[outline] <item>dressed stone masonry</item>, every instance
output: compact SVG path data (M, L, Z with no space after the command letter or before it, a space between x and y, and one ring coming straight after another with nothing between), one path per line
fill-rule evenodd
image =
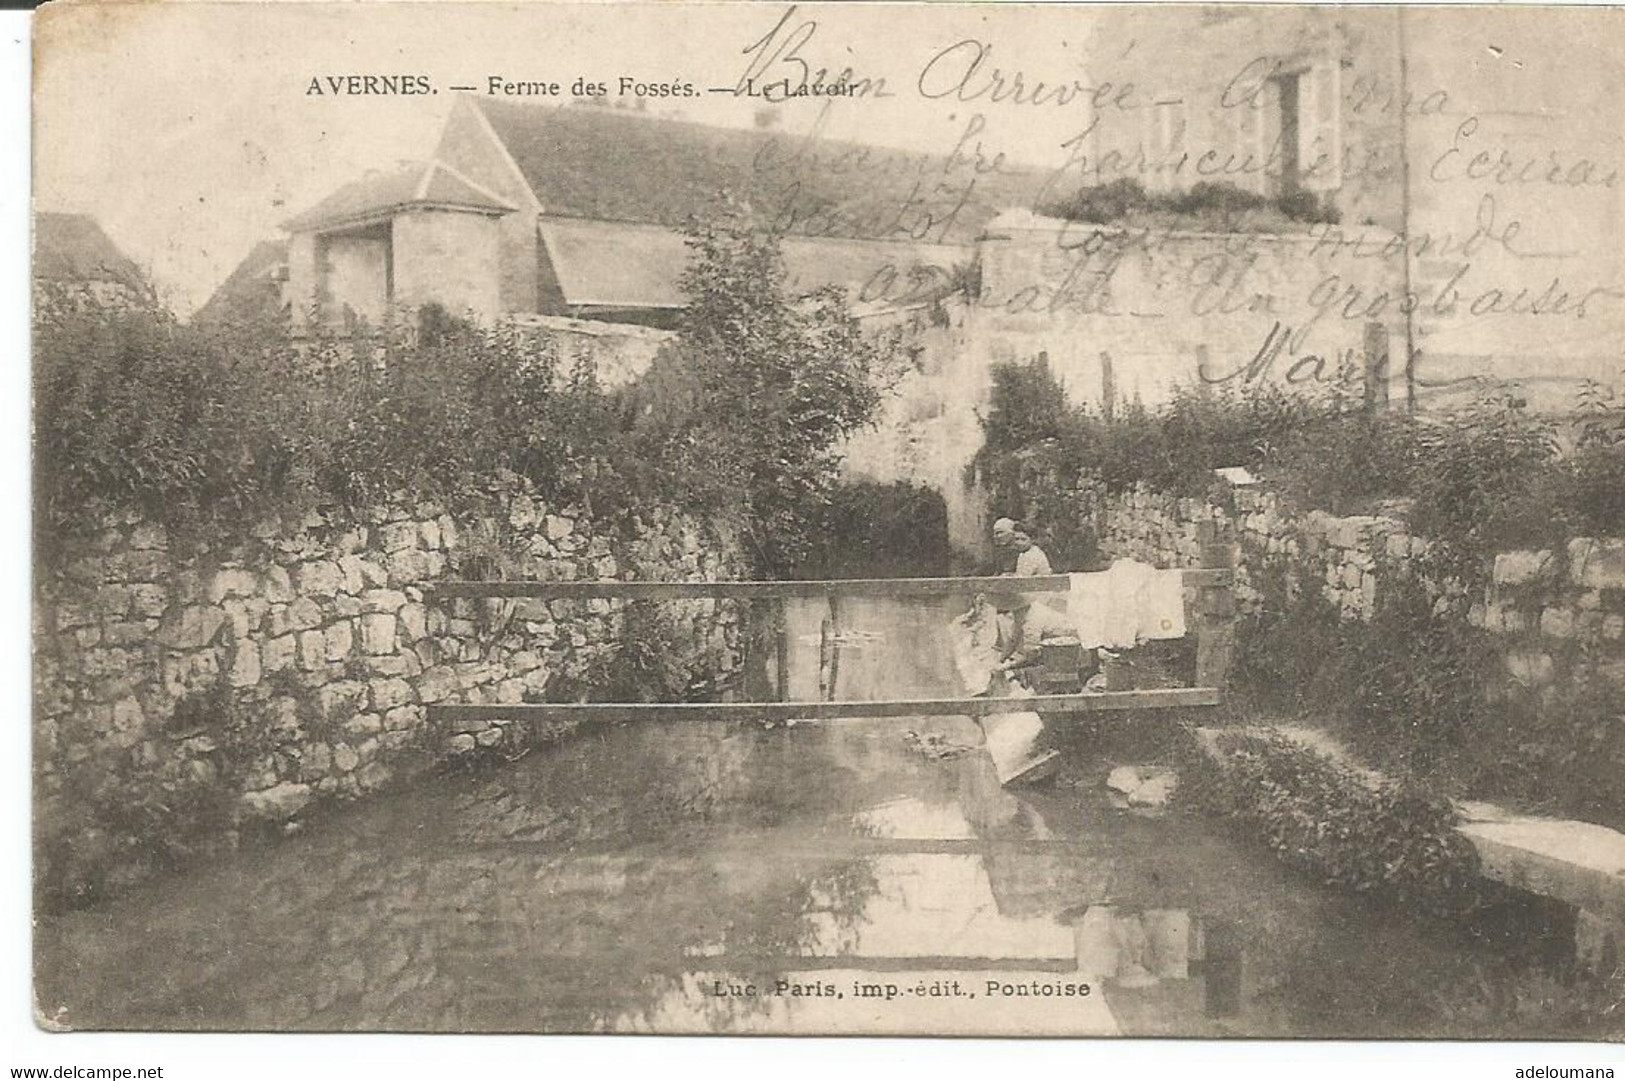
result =
M561 736L563 725L524 732L494 723L449 735L430 732L425 707L438 702L509 703L574 693L618 649L624 606L607 601L429 599L424 586L453 576L555 579L739 577L738 550L728 529L658 507L614 529L572 509L547 506L514 480L493 493L493 513L459 521L438 505L399 498L354 518L332 513L262 524L247 543L184 554L162 528L129 513L104 515L105 528L39 573L35 610L38 878L43 889L72 898L127 884L178 858L231 848L251 824L280 826L314 805L351 799L420 772L446 754ZM733 604L697 599L662 607L694 652L683 661L723 682L741 668L741 636Z

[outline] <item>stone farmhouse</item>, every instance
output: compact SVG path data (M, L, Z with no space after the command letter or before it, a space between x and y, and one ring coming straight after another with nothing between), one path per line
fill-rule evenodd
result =
M1618 384L1625 336L1625 250L1607 242L1625 227L1625 138L1610 104L1625 92L1625 69L1582 34L1585 13L1496 10L1468 23L1425 10L1236 7L1193 12L1104 7L1086 49L1090 80L1134 91L1082 109L1065 166L1021 176L966 177L938 158L755 130L723 129L590 105L542 106L477 96L459 98L426 160L353 182L287 222L286 246L258 249L223 288L218 309L280 295L295 323L383 322L391 312L431 302L486 318L569 319L601 338L672 327L681 303L682 225L725 192L788 229L784 258L798 290L836 284L879 319L925 301L953 307L955 396L977 404L991 363L1044 355L1078 402L1157 401L1191 379L1326 383L1368 366L1393 401L1444 402L1494 381L1516 381L1537 405L1562 412L1587 380ZM1213 184L1270 201L1270 214L1153 213L1103 221L1059 221L1072 194L1133 180L1154 197L1179 197ZM977 292L899 287L898 282L977 283ZM1561 71L1535 58L1565 56ZM1196 19L1203 47L1188 48Z
M948 279L973 258L969 243L994 212L999 193L934 172L935 158L825 143L820 153L846 150L850 164L810 175L799 167L795 142L773 131L718 128L596 106L515 104L468 95L460 97L427 160L357 179L286 222L285 271L274 267L275 247L258 250L233 278L217 310L284 274L283 298L297 327L313 317L332 326L357 321L379 326L394 312L433 303L486 320L517 315L564 317L661 328L672 326L683 300L677 284L687 258L681 228L716 203L722 193L789 228L784 253L792 288L803 292L837 284L857 299L874 277Z

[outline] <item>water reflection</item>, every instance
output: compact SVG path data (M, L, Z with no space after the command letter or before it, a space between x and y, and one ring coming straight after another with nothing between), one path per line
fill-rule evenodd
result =
M1266 857L1186 821L1121 815L1091 789L1011 793L998 785L985 754L929 759L900 738L904 727L975 745L979 730L966 718L945 716L773 728L708 723L606 728L482 775L439 778L312 825L304 834L87 910L41 920L36 939L39 1008L85 1028L511 1031L686 1031L1389 1035L1429 1032L1432 1019L1415 1004L1474 964L1471 945L1292 880ZM864 647L843 652L837 676L842 697L932 695L954 686L939 629L953 611L940 605L843 605L842 624ZM802 650L790 671L796 697L818 697L821 657ZM822 608L792 612L792 632L817 634Z

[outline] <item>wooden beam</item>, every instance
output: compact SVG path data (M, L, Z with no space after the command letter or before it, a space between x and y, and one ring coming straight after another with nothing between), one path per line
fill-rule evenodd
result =
M1106 351L1100 351L1101 371L1101 408L1102 416L1108 421L1113 419L1115 414L1116 385L1113 360L1110 353Z
M994 957L959 955L881 956L838 954L771 956L726 954L690 956L683 961L679 970L683 973L728 975L749 974L808 973L849 970L864 974L943 972L1025 973L1029 972L1076 973L1079 966L1077 956ZM671 963L656 960L648 969L659 971Z
M1364 330L1364 371L1363 375L1365 408L1369 412L1382 412L1388 409L1390 370L1389 335L1386 327L1381 322L1366 322Z
M705 598L734 599L764 599L851 596L892 597L969 596L981 592L1011 589L1014 581L1022 592L1038 593L1067 592L1071 586L1068 575L1031 576L1014 579L1008 575L988 577L757 581L450 581L426 584L425 591L436 598L461 597L483 598L522 597L557 599L618 598L628 600L671 600ZM1228 586L1232 581L1232 571L1221 569L1186 569L1182 571L1184 585L1196 587Z
M1110 857L1101 857L1098 838L1086 834L1076 838L992 837L940 838L876 837L856 834L827 834L764 846L759 837L731 838L719 836L707 839L703 857L683 855L673 859L703 859L708 862L814 861L855 858L944 855L958 856L1041 855L1067 855L1081 859L1108 859L1116 866L1129 859L1156 863L1158 856L1114 852ZM492 840L469 843L468 849L494 854L539 854L559 851L559 841L529 840ZM612 859L625 854L624 846L613 843L570 842L568 856L573 861Z
M775 678L775 698L780 701L790 700L790 655L789 622L786 602L780 600L772 606L771 618L773 623Z
M1019 698L952 698L827 702L671 703L583 703L440 705L428 707L431 723L470 723L503 720L656 721L755 720L759 721L838 720L919 716L984 716L1022 712L1090 712L1215 706L1221 701L1221 691L1214 686L1079 694L1043 695Z
M1204 586L1200 592L1200 613L1197 617L1197 650L1195 679L1198 684L1221 688L1227 686L1234 645L1235 598L1232 587ZM1223 568L1232 575L1239 553L1228 526L1221 530L1217 522L1207 521L1198 525L1198 538L1201 545L1203 562L1210 567Z

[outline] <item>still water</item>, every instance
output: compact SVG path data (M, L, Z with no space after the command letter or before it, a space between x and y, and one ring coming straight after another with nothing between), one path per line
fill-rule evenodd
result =
M303 834L137 890L96 908L42 919L35 930L39 1012L75 1028L458 1031L676 1031L1138 1035L1520 1035L1459 1007L1458 990L1498 964L1494 945L1324 890L1284 871L1263 852L1188 817L1147 817L1113 809L1097 781L1106 763L1073 763L1075 781L1017 795L999 788L983 751L928 758L904 732L975 748L980 732L967 718L941 717L764 727L717 722L608 727L480 774L436 777L320 821ZM951 611L942 605L843 601L842 698L958 694L942 631ZM817 649L793 650L794 695L817 696ZM795 611L792 640L816 642L819 608Z

